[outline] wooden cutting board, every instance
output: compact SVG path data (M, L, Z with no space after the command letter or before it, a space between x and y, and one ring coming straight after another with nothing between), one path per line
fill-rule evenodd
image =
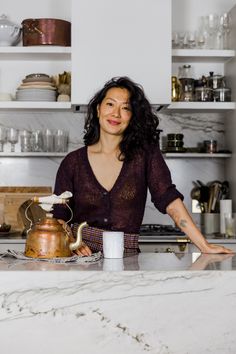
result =
M25 217L25 208L30 203L24 203L29 200L35 196L43 196L48 195L52 193L52 187L15 187L0 187L0 213L3 213L4 219L0 221L11 225L11 230L16 230L23 231L27 227L29 223ZM44 215L44 213L39 206L32 205L28 211L29 216L33 222L39 221L37 220Z
M45 194L50 193L52 192L52 188L47 186L26 186L10 186L12 187L6 186L0 186L0 193L47 193Z

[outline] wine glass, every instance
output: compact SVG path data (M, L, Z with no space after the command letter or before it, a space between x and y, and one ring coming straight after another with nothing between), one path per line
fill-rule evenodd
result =
M174 31L173 33L172 31L172 49L175 49L179 47L179 37L178 32Z
M9 128L7 134L7 141L11 143L11 152L15 152L15 145L18 141L19 131L17 129L13 128Z
M186 41L187 43L186 38L186 33L185 31L181 31L178 33L179 43L179 48L182 49L186 47Z
M6 144L7 138L7 131L5 127L0 126L0 152L3 152L3 148L5 142Z
M193 49L196 47L196 32L194 31L191 31L187 32L187 38L188 48Z

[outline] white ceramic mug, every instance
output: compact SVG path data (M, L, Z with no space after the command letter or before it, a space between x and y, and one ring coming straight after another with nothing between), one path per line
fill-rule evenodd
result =
M104 231L103 234L103 250L104 258L123 258L124 248L124 232L110 231Z

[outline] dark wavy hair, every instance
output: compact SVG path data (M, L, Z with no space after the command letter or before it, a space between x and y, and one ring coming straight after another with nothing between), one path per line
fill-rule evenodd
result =
M121 88L127 89L130 95L130 104L132 115L130 122L123 134L123 137L119 145L120 151L119 159L127 161L132 160L135 154L145 150L148 145L159 144L159 136L160 130L158 129L159 119L154 113L141 85L137 84L127 77L114 77L106 83L102 89L96 93L89 103L84 129L85 129L84 140L85 145L91 145L99 141L100 135L100 130L99 121L97 115L97 106L101 104L106 95L107 91L112 88Z

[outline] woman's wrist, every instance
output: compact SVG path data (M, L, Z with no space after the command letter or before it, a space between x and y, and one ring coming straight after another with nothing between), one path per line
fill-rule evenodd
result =
M209 249L210 249L210 245L209 242L205 241L206 242L202 242L204 243L200 245L199 248L202 253L208 253Z

